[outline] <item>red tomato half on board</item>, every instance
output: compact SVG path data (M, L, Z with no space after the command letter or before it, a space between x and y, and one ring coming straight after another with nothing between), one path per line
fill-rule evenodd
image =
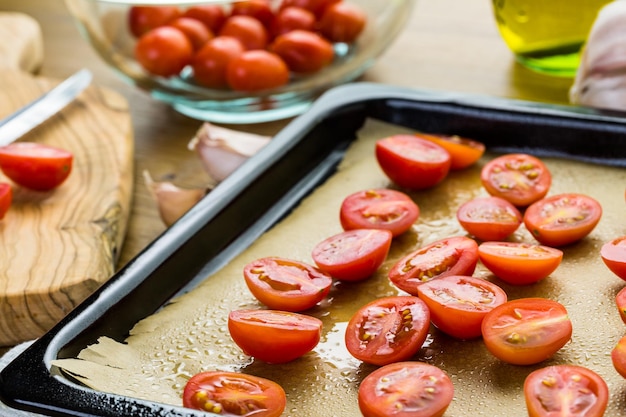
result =
M474 240L463 236L457 236L440 240L421 248L407 255L396 263L389 272L389 279L398 288L412 295L418 295L417 287L425 282L449 275L459 275L472 276L478 261L478 245Z
M502 198L519 207L525 207L544 197L549 190L552 182L551 174L546 165L536 157L525 154L506 154L492 160L485 165L481 172L481 182L489 194Z
M527 229L541 244L554 247L563 246L577 242L589 234L599 222L602 215L602 208L599 202L591 197L581 194L570 193L556 195L537 201L526 209L523 220Z
M314 267L303 262L275 257L265 257L252 262L245 266L243 272L246 283L252 294L262 303L272 309L294 312L303 311L313 307L325 298L329 294L332 283L332 277L326 273Z
M183 406L189 408L226 416L257 417L280 417L285 408L286 404L286 394L282 387L271 380L251 375L241 373L218 371L198 373L189 379L183 391Z
M41 144L28 142L16 142L6 146L0 147L0 168L4 174L17 184L26 188L39 191L48 191L61 185L68 177L72 171L73 157L71 152L59 148Z
M477 162L485 152L485 146L483 143L467 138L454 135L419 134L417 135L438 144L448 151L451 157L451 170L459 170L467 168Z
M340 221L344 230L361 229L380 229L389 230L395 237L409 230L418 218L420 213L418 205L407 195L398 191L387 189L369 189L351 194L343 200L340 210Z
M447 276L438 279L426 282L417 287L418 296L426 303L431 313L431 321L438 329L451 336L461 339L469 339L481 337L481 324L486 314L497 306L507 302L506 292L495 284L483 279L467 276Z
M375 153L378 163L385 174L395 183L401 187L417 190L429 188L441 182L448 174L451 164L450 154L441 146L428 140L412 135L396 135L377 140L375 147Z
M542 298L523 298L507 302L491 310L485 317L482 323L482 330L483 340L488 350L497 358L505 362L516 365L529 365L536 364L550 358L570 340L573 329L567 311L563 305L555 301Z
M417 353L426 339L430 323L430 313L425 303L417 297L411 296L394 296L380 298L373 301L360 308L354 315L348 323L345 335L346 346L351 355L364 362L376 365L383 365L408 359Z
M557 365L538 369L530 373L525 380L523 389L529 417L550 417L554 416L583 417L602 417L608 404L609 392L606 382L595 372L587 368L574 365Z
M312 350L320 341L322 326L322 322L317 318L301 314L274 310L235 310L228 315L228 329L233 340L246 354L260 360L270 363L283 363L291 361L300 357Z
M312 252L312 257L317 266L335 279L349 281L358 281L369 277L375 273L385 260L389 251L393 237L391 232L387 230L371 229L353 229L330 237L316 245Z
M563 256L563 252L557 249L546 246L515 242L483 242L478 248L479 258L484 265L499 278L512 285L523 285L535 283L549 276L561 263Z
M600 252L601 258L610 271L611 271L621 279L626 280L626 236L622 236L604 244L602 247Z
M411 361L390 364L377 369L364 378L359 387L358 396L359 407L364 417L410 417L414 416L423 417L438 417L443 415L454 397L454 386L449 376L438 367L423 362Z
M475 198L461 205L457 211L457 219L463 228L470 234L483 241L497 241L502 240L517 230L522 222L522 215L518 209L511 203L499 197L481 197Z

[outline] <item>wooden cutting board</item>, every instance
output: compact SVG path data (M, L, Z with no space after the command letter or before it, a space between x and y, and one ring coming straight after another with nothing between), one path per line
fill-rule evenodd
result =
M68 179L57 189L47 192L36 192L14 186L13 204L0 224L0 346L10 346L42 335L112 275L127 227L133 184L133 146L132 127L127 101L118 93L92 84L79 98L19 140L43 143L70 150L74 155L73 169ZM32 75L42 64L42 38L38 23L28 16L0 11L0 119L46 92L61 81ZM0 173L0 181L10 181Z

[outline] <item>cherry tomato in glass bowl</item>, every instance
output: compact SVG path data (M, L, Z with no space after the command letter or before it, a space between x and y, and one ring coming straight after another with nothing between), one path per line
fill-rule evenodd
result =
M618 309L619 314L623 322L626 324L626 287L621 290L618 293L615 298L616 305Z
M315 31L316 19L315 15L309 10L299 7L290 6L279 10L272 24L270 31L275 37L296 29L301 30Z
M281 9L293 6L303 8L308 10L314 13L318 17L320 17L326 9L326 8L335 3L341 2L343 0L282 0L280 7Z
M242 54L245 50L240 41L235 38L226 36L219 36L210 40L195 54L191 64L195 81L201 85L212 88L224 88L228 86L226 75L227 68L230 61Z
M413 361L405 361L386 365L377 369L364 378L359 387L358 400L360 410L364 417L439 417L443 416L454 396L454 386L448 375L438 367L423 362Z
M210 39L214 37L213 33L209 31L203 23L195 19L187 17L181 17L174 20L167 25L180 30L188 39L191 43L194 52L197 51L205 45Z
M457 275L472 276L478 261L478 244L472 239L460 236L443 239L432 243L407 255L394 264L388 274L391 282L400 289L412 295L418 295L417 288L424 283L439 278L450 275Z
M137 38L155 28L166 25L182 15L182 12L180 8L175 6L132 6L129 11L128 17L129 31Z
M386 259L392 242L392 233L386 230L370 229L354 229L331 236L315 246L312 252L312 257L318 268L339 280L350 281L359 281L367 278L374 274Z
M246 284L253 295L262 303L272 309L294 312L303 311L311 308L324 299L329 294L332 283L332 277L326 273L314 267L303 262L275 257L266 257L254 261L246 265L243 272Z
M468 233L481 240L486 241L497 241L502 240L516 231L522 223L522 215L518 209L511 203L499 197L477 197L461 205L457 211L456 216L460 224Z
M218 4L202 4L198 5L193 5L184 10L183 16L193 18L200 21L215 35L217 34L226 20L227 16L224 7Z
M266 0L246 0L244 1L237 1L231 4L231 16L242 15L253 17L262 23L266 29L270 28L275 18L275 13L270 3Z
M395 237L409 230L418 218L420 213L418 205L407 195L401 192L389 189L369 189L351 194L344 199L340 208L340 221L344 230L361 229L367 229L371 228L389 230Z
M622 236L604 244L602 247L600 252L601 258L610 271L620 278L626 281L626 236Z
M400 134L384 138L377 141L375 147L375 153L377 161L384 173L395 183L401 187L417 190L430 188L441 182L448 174L451 163L450 154L441 146L433 142L418 137L414 135L406 135Z
M611 358L614 369L623 377L626 378L626 336L623 336L613 348L611 352Z
M483 265L501 280L513 285L528 285L539 281L547 277L558 268L563 258L563 252L558 249L545 246L518 242L484 242L478 246L478 256Z
M269 39L267 30L260 21L251 16L241 15L227 17L218 34L221 36L230 36L239 40L246 50L263 50L268 45Z
M317 25L319 30L323 36L333 42L339 42L350 43L355 41L364 29L367 21L367 15L359 5L347 1L343 2L337 2L326 7Z
M324 38L313 32L309 31L296 29L278 36L270 46L270 50L280 56L292 72L299 73L310 73L318 71L327 66L333 61L334 55L333 45Z
M572 325L565 307L557 301L543 298L523 298L505 302L491 310L485 317L481 325L483 338L486 347L494 356L504 362L516 365L530 365L539 363L550 358L570 340L572 335Z
M602 215L602 208L599 202L587 195L572 193L556 195L537 201L526 209L523 219L525 226L535 239L545 246L559 247L574 243L587 236L599 222Z
M428 334L430 323L430 313L425 303L417 297L411 296L392 296L377 299L361 307L353 316L348 323L345 335L345 341L347 349L352 356L366 363L380 366L409 359L417 353L425 341Z
M432 323L442 332L459 339L473 339L481 336L481 324L486 314L497 306L507 302L507 296L504 290L495 284L484 279L467 276L456 276L448 276L426 282L417 287L418 297L424 301L430 310Z
M525 207L543 198L549 191L552 181L551 173L545 164L539 159L533 156L525 154L506 154L493 159L484 166L481 171L481 182L489 194L505 199L518 207Z
M426 134L418 134L418 136L437 143L449 152L451 157L451 170L460 170L465 169L474 164L481 158L484 153L486 148L483 143L467 138L454 135Z
M526 377L523 389L529 417L550 417L558 415L572 417L603 417L607 406L609 397L608 386L602 377L595 372L587 368L575 365L556 365L538 369L532 372Z
M235 310L228 315L228 328L233 341L242 349L245 354L269 363L285 363L296 359L311 351L319 343L322 329L322 323L318 318L296 313L273 310Z
M56 188L66 180L72 171L73 159L73 154L66 150L42 144L30 142L16 142L0 148L0 168L5 175L20 186L37 191L47 191Z
M288 83L290 75L288 67L282 59L277 55L265 50L250 50L243 53L231 60L227 66L226 75L227 83L233 90L250 92L276 88Z
M198 373L192 376L185 385L182 397L184 407L225 416L258 417L280 417L286 406L286 394L282 387L273 381L256 376L241 373L221 371L210 371Z
M194 52L192 44L184 33L180 30L174 27L168 26L161 26L150 31L141 36L135 46L135 58L144 69L152 74L165 77L170 77L179 74L182 69L192 61Z
M4 218L10 207L12 202L13 194L12 188L10 184L6 183L0 182L0 220Z

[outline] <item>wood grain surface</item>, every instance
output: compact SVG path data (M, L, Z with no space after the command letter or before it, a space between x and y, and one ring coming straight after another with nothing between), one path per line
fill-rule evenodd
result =
M69 150L74 154L73 169L68 179L58 188L47 192L30 191L14 184L13 204L0 224L0 345L7 346L40 336L110 277L114 271L126 231L133 185L133 146L132 127L126 99L116 92L92 84L80 97L50 119L24 136L20 140L47 144ZM51 89L60 81L30 74L22 70L36 70L42 63L36 54L42 50L41 33L24 23L30 21L19 14L0 13L0 33L10 27L11 37L1 36L3 65L0 69L0 117L4 117ZM11 182L8 178L0 175L0 181Z

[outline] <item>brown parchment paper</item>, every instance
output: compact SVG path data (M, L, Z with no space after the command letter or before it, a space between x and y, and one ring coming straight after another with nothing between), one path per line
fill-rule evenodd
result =
M284 415L298 417L358 416L357 393L359 382L375 368L351 357L343 345L346 322L360 306L375 298L399 293L388 281L386 274L397 259L407 252L446 236L465 234L455 218L457 208L472 197L486 194L479 181L480 167L494 155L486 155L475 167L453 173L441 184L430 190L410 194L420 206L421 216L411 230L394 241L388 258L377 274L362 283L335 283L328 299L309 312L324 322L322 341L312 352L288 364L268 365L245 356L231 340L227 328L227 313L234 308L263 308L248 292L242 276L243 265L259 257L278 256L312 262L310 252L319 241L342 230L338 218L340 204L347 194L364 189L378 187L394 188L379 169L374 156L374 140L408 130L369 119L348 152L337 174L322 185L287 218L259 239L246 251L195 289L136 325L124 344L105 338L83 350L77 359L56 360L53 364L93 389L180 406L182 390L189 376L205 370L235 370L269 378L282 385L289 398ZM551 276L534 285L514 287L500 281L479 265L475 275L494 281L506 290L510 299L525 297L545 297L557 300L567 308L573 323L573 339L551 359L536 366L515 366L500 362L487 351L481 339L466 341L455 340L433 328L421 351L413 358L438 366L448 373L454 383L455 397L445 415L449 417L486 416L526 416L522 388L524 378L533 370L547 365L565 363L582 365L599 373L609 385L611 396L606 416L626 415L626 382L612 367L610 351L625 331L613 298L625 283L608 271L600 259L599 250L604 242L626 233L626 204L624 200L626 170L553 159L544 159L553 175L553 185L549 195L565 192L585 193L600 201L604 210L603 217L594 231L582 241L564 249L564 261ZM535 242L522 225L510 240Z

